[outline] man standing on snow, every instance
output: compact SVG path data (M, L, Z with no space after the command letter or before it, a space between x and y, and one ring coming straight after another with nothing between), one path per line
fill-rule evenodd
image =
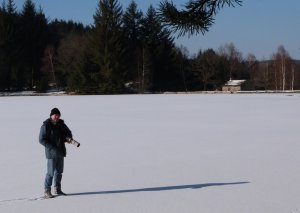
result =
M64 168L64 157L66 157L66 151L65 142L67 137L72 138L72 134L70 130L67 126L61 118L60 120L61 113L57 108L53 108L50 114L50 118L44 121L40 129L39 138L39 143L45 146L45 152L47 160L47 171L44 184L45 194L45 198L53 198L53 195L51 193L51 187L54 178L54 191L55 195L66 195L61 189L61 183L62 175Z

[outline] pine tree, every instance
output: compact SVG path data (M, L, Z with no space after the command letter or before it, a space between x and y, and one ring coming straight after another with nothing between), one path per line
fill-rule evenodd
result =
M16 8L15 4L13 0L8 0L7 7L7 13L10 14L16 14Z
M181 76L178 69L174 66L175 62L175 55L174 42L170 31L162 27L158 16L153 6L150 6L148 10L145 18L143 24L143 48L148 52L149 60L149 71L145 81L149 83L146 87L151 90L157 92L169 90L176 90L176 87L180 84L179 81L181 82Z
M93 56L94 63L98 65L97 75L99 86L99 93L120 93L123 91L124 83L124 73L126 69L124 59L125 58L124 43L122 32L122 8L117 0L100 0L94 18L95 28L92 34L91 39L91 49Z
M18 19L19 19L13 0L10 0L6 3L4 0L2 7L0 11L0 88L10 90L14 86L18 86L13 82L17 79L15 77L17 74L18 70L19 46L18 40L19 32Z
M123 23L124 34L126 42L126 58L128 69L126 70L128 70L125 74L125 79L126 81L139 82L141 74L141 55L142 49L141 34L141 30L143 14L140 10L137 9L137 5L133 0L129 5L123 16Z
M27 82L26 81L27 85L31 88L36 85L41 77L40 74L40 68L42 64L42 58L49 39L48 36L49 35L48 30L48 22L42 10L36 12L35 4L30 0L26 0L24 4L21 16L22 36L23 51L22 56L24 69Z
M99 93L99 74L94 71L98 69L98 65L93 62L93 57L89 52L85 52L80 60L81 61L77 61L77 65L72 72L68 76L68 89L73 92L75 92L81 94L94 94Z

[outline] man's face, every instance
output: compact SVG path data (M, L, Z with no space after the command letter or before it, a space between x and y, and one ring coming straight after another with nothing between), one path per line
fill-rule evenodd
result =
M56 122L60 119L60 115L58 114L53 114L51 117L51 119L55 122Z

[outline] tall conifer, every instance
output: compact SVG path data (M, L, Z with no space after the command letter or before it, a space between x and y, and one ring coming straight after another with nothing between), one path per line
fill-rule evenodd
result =
M48 22L42 10L38 11L36 10L35 5L31 0L26 0L24 4L23 9L21 15L22 36L23 52L23 57L22 57L25 69L25 73L28 85L31 88L37 84L40 78L40 69L45 48L46 48L48 40Z
M124 43L122 31L122 8L117 0L100 0L96 12L94 16L94 23L95 27L91 39L91 48L93 53L94 59L95 64L97 64L98 68L97 76L99 84L99 93L118 93L122 92L123 88L123 82L125 69L124 54L125 54L124 47Z
M126 41L126 59L128 66L128 70L125 74L125 79L128 81L134 81L132 82L140 81L142 60L141 53L142 53L141 30L143 14L141 11L137 9L137 5L133 0L129 5L124 14L123 18L124 26L123 24L124 33Z
M173 65L176 64L175 57L174 40L171 36L171 32L162 26L156 11L151 5L148 10L145 18L143 22L143 42L144 50L147 54L149 63L148 75L144 81L148 81L148 89L158 92L162 91L171 90L176 90L176 84L181 80L181 76L178 69Z
M3 1L3 5L0 14L0 73L0 88L9 90L13 87L17 86L14 81L16 80L14 76L16 75L18 69L19 49L19 37L18 15L16 11L15 5L13 0L8 0L8 2Z

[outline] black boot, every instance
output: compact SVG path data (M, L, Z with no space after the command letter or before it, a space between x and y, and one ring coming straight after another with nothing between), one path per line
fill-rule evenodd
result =
M45 190L44 194L44 198L49 199L49 198L53 198L55 196L52 195L51 190Z
M54 190L55 195L59 195L57 196L62 195L66 196L67 194L64 193L61 189L62 188L56 187L55 188L55 192Z

